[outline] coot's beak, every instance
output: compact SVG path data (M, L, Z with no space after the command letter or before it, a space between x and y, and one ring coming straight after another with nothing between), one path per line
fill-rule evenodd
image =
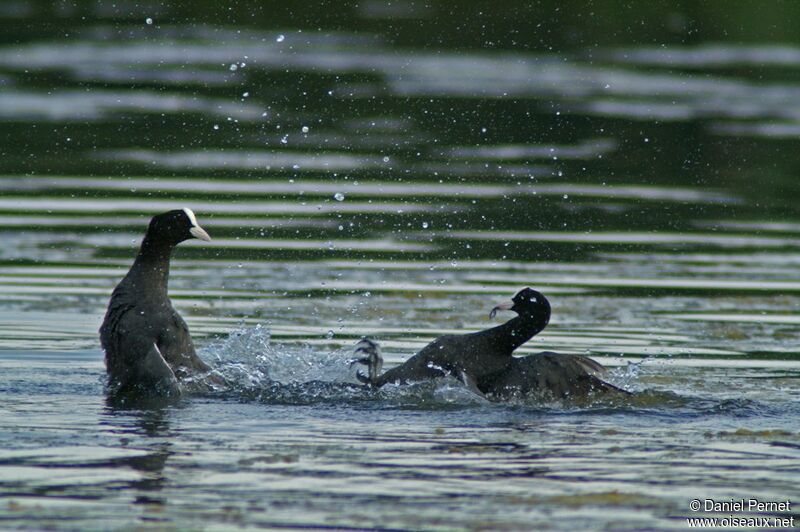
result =
M195 238L205 241L210 242L211 238L205 230L199 226L195 225L196 226L191 227L189 231L191 235Z
M491 320L497 315L497 311L504 310L512 310L514 306L514 301L508 301L508 302L495 306L491 311L489 316Z
M205 230L198 225L195 215L192 210L188 208L184 208L183 211L187 216L191 226L189 230L190 234L195 238L205 241L210 242L211 238Z

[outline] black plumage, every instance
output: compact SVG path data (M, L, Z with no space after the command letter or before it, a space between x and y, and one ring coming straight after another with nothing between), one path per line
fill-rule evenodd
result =
M513 357L508 367L503 372L482 378L478 386L488 397L496 399L508 399L514 397L527 397L534 396L545 399L553 398L558 399L586 397L596 393L620 393L628 395L627 391L617 387L603 380L600 376L605 370L603 366L586 356L548 352L542 353L520 357Z
M210 237L198 224L192 211L188 209L171 211L155 216L151 220L137 256L130 270L113 291L100 332L100 340L104 350L110 388L114 393L138 393L173 396L181 394L181 381L199 374L208 372L212 369L197 356L187 325L172 305L168 295L170 257L175 246L188 239L193 238L209 241Z
M548 393L556 397L580 396L591 393L615 390L627 393L597 377L604 367L587 357L547 352L523 357L514 357L513 352L547 326L552 312L549 302L540 292L526 287L516 294L510 304L501 305L492 309L491 318L500 310L511 310L519 315L502 325L478 332L462 335L446 335L436 339L401 365L379 374L382 361L378 344L365 338L356 347L356 352L365 356L354 361L369 367L369 376L357 373L359 380L376 388L389 383L406 383L450 375L457 377L477 393L490 397L503 398L519 394Z

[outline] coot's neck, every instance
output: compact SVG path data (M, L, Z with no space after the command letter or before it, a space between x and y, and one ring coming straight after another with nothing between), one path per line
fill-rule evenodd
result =
M170 261L171 254L175 246L171 243L151 238L150 235L146 235L142 243L138 254L128 274L129 280L134 284L141 295L148 298L166 299L167 295Z
M510 351L514 351L544 329L549 321L549 315L542 316L520 315L503 324L487 331L495 337L497 343L506 347Z

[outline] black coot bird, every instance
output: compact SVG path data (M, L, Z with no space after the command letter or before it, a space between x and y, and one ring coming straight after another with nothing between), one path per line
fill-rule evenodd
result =
M110 388L114 393L166 396L181 395L181 380L212 370L197 355L186 323L173 307L167 293L171 252L178 244L190 238L211 241L208 233L198 225L194 214L189 208L162 213L152 218L138 254L130 270L114 290L100 332L100 338L105 356Z
M382 360L378 344L368 339L361 340L356 347L356 353L364 356L353 361L368 366L368 375L357 374L359 380L375 388L391 383L406 383L450 375L457 377L476 393L498 399L540 393L559 398L581 396L596 392L615 391L629 393L600 379L597 375L605 369L588 357L547 352L523 357L513 357L515 350L545 328L552 312L549 302L540 292L526 287L516 294L509 303L494 307L489 316L493 318L498 310L511 310L519 315L502 325L482 331L463 335L447 335L437 338L403 364L381 374Z

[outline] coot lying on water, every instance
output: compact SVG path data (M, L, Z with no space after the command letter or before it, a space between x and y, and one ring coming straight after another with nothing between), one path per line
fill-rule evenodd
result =
M209 235L197 223L194 213L189 209L168 211L152 218L138 254L130 270L114 290L100 332L101 343L104 350L111 391L115 393L140 393L170 396L180 395L182 380L210 371L210 367L197 356L187 325L172 305L167 292L171 252L178 244L191 238L210 241Z
M482 331L463 335L446 335L436 339L404 363L380 375L382 360L378 344L365 338L356 345L356 353L364 356L353 362L367 365L368 375L357 373L359 380L375 388L391 383L406 383L450 375L457 377L476 393L499 399L520 395L543 393L559 398L585 396L594 392L612 392L629 393L602 380L598 376L604 369L600 364L584 356L552 353L548 352L522 357L512 356L515 350L545 328L550 319L551 309L549 302L541 293L530 288L525 288L516 294L510 303L493 308L489 317L493 317L498 310L511 310L519 315L502 325Z

